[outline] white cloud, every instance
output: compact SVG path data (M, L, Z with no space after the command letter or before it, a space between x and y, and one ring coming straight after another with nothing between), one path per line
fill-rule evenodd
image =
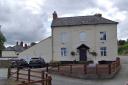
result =
M113 5L112 1L108 0L97 0L97 4L100 8L104 8L108 10L112 9Z
M0 24L2 24L2 30L4 33L8 41L7 43L10 44L14 44L17 40L21 41L20 40L27 42L35 41L39 41L45 37L50 35L51 30L50 26L52 19L52 15L53 11L57 11L59 17L77 16L92 15L96 13L102 13L103 17L114 20L119 22L118 29L118 38L123 38L123 39L128 37L127 35L128 33L127 27L128 19L128 7L127 5L128 1L124 0L81 0L0 0ZM125 32L122 31L125 30Z
M46 0L24 0L24 4L25 8L32 11L32 13L37 14L41 12L41 6L43 6L45 1Z
M0 24L2 24L2 30L4 33L7 39L7 43L9 44L13 44L17 41L23 41L27 42L38 41L44 38L45 37L47 36L45 35L44 35L47 31L47 29L45 25L48 21L47 20L48 18L46 14L41 11L37 10L38 8L38 3L34 5L34 2L30 4L25 6L25 3L29 3L27 2L23 2L26 0L21 1L13 0L9 1L11 0L2 1L0 0L0 3L1 1L3 5L0 5L0 9L1 13L0 18ZM39 12L35 14L35 10L39 11ZM32 8L31 10L26 8L28 7Z

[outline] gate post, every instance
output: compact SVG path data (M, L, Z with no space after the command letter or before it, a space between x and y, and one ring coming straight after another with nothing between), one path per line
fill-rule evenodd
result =
M11 74L11 67L8 67L8 80L10 78Z
M46 71L45 76L45 84L48 85L48 73Z
M28 72L28 82L30 82L30 74L31 76L30 72L31 74L31 69L29 67Z
M48 70L49 64L47 62L46 67L46 72L48 72Z
M20 69L21 68L17 67L17 74L16 81L20 80L19 79L19 73Z
M51 83L52 79L52 78L49 74L48 76L48 85L52 85L52 81Z
M42 79L42 85L44 85L44 72L43 70L41 75Z

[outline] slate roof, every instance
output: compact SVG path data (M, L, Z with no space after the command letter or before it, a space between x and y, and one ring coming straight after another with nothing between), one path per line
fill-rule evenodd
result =
M51 27L57 27L70 26L74 26L85 25L89 25L104 24L117 24L119 23L114 21L101 17L103 16L93 15L91 16L82 16L70 17L66 17L53 19Z
M10 47L8 47L5 49L3 50L6 51L15 51L14 47L8 46Z
M17 45L12 48L14 48L16 52L21 52L26 49L23 48L25 47L19 46L21 45Z
M3 51L11 51L22 52L24 50L25 50L22 46L18 45L16 45L12 47L8 47Z

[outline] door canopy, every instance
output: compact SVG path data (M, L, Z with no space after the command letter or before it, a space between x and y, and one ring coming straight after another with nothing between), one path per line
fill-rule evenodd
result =
M87 45L83 44L82 44L78 47L76 48L79 49L84 48L88 50L90 49Z

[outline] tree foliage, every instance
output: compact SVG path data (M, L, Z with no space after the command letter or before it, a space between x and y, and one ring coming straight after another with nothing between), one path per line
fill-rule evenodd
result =
M118 43L118 54L121 55L128 55L128 39L126 40L119 40Z
M6 39L2 32L0 30L0 57L2 54L2 50L5 48L4 43L5 41L6 43Z
M128 41L123 40L119 40L118 43L118 45L123 45Z
M33 46L37 44L38 43L32 42L31 42L30 46Z

